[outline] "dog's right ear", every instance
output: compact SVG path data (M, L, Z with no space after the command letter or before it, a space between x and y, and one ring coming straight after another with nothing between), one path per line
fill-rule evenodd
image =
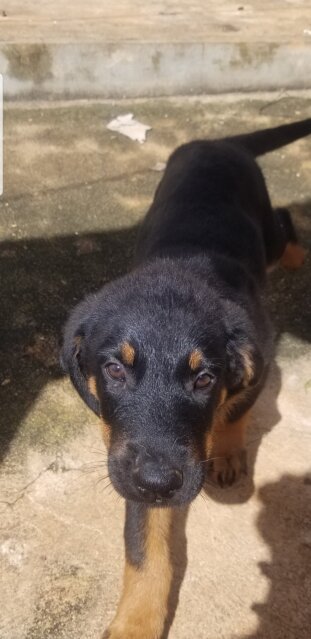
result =
M100 417L100 406L99 401L95 395L90 392L88 377L86 367L86 356L87 340L90 335L94 321L94 298L88 298L77 306L73 311L65 327L64 332L63 346L61 353L61 364L64 371L69 374L72 382L79 394L88 406Z

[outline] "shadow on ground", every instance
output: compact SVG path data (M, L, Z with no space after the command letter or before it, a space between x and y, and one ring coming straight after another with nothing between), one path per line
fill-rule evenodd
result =
M2 397L2 415L5 419L1 431L1 457L5 457L22 421L40 392L49 381L62 377L58 359L62 328L69 311L85 294L96 290L106 282L124 273L127 269L133 256L137 227L120 231L81 235L74 235L45 239L5 242L0 246L2 273L1 307L4 316L2 322L2 373L0 390ZM296 539L286 537L286 508L298 508L303 517L305 486L303 479L289 476L261 490L260 496L264 507L257 523L265 541L271 546L273 555L271 566L262 566L271 579L271 593L265 606L255 608L261 618L258 632L244 639L252 639L300 636L300 628L305 620L297 614L296 620L286 618L286 601L284 588L279 588L279 582L288 580L290 595L295 600L295 586L297 582ZM305 318L308 307L306 296L310 274L310 259L307 266L299 272L286 274L280 270L273 274L268 289L268 302L278 338L284 334L293 334L297 339L298 348L304 348L302 342L311 341L311 323ZM281 384L281 371L274 363L270 385L265 389L266 417L264 426L259 426L250 443L251 470L249 480L242 487L225 492L211 489L208 496L225 503L237 503L247 500L253 492L252 473L261 439L280 419L277 407L277 398ZM185 527L186 515L182 515L179 533L180 548L175 566L175 579L170 602L169 618L165 632L165 638L174 617L180 587L187 564ZM304 220L311 203L307 203L297 211L297 222ZM303 243L311 248L311 234L303 221ZM287 357L295 357L295 346L291 345ZM304 574L304 563L300 561L298 567ZM278 529L284 537L281 545ZM70 437L73 433L67 432L62 437ZM302 543L301 553L307 552ZM36 440L41 434L36 430ZM42 429L46 428L43 417ZM283 634L277 634L282 627ZM290 635L286 628L292 628Z
M0 390L3 409L2 416L4 422L0 430L1 444L1 459L5 457L25 415L30 409L43 387L50 381L62 377L59 361L59 350L63 326L69 311L85 294L96 290L106 282L124 273L131 260L135 243L136 228L98 234L62 236L47 240L39 239L16 242L5 242L0 245L0 255L2 275L1 306L2 319L1 362L2 373ZM40 440L40 434L37 430L36 437ZM67 431L67 436L73 435Z
M311 542L310 533L311 511L311 476L284 475L278 482L266 484L259 492L259 496L262 506L257 522L258 529L264 541L269 547L271 551L271 563L264 562L260 565L262 572L270 581L270 589L265 603L253 604L253 610L258 614L258 628L254 633L246 635L242 639L288 639L307 638L311 623L311 610L309 605L311 592L311 580L310 576L311 560ZM306 593L303 601L298 595L302 590Z

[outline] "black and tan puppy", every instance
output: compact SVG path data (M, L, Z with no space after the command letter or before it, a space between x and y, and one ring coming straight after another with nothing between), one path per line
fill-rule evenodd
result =
M169 533L177 507L192 501L202 488L207 458L214 458L209 473L222 486L232 483L246 468L244 436L249 420L249 412L263 385L271 352L271 333L261 299L267 267L282 259L297 267L301 257L289 213L286 209L272 210L263 176L254 158L311 133L311 119L273 129L216 141L195 141L180 147L171 156L151 207L142 226L134 268L128 275L107 285L95 295L88 296L73 312L65 329L62 359L76 389L91 409L102 419L111 480L117 491L127 500L125 529L126 559L124 589L117 613L107 635L111 639L159 639L163 630L172 575Z

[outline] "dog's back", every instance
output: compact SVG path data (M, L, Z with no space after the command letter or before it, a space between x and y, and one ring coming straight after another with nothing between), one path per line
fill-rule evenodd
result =
M311 118L302 122L226 139L212 141L198 140L181 146L171 155L164 175L156 192L153 203L144 221L137 250L138 261L157 256L173 256L206 252L237 260L258 280L264 279L266 268L281 257L288 242L296 239L288 212L273 212L263 175L254 157L277 148L311 132Z

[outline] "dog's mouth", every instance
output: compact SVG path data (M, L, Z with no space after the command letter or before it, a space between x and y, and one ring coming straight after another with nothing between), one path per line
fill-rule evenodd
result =
M108 460L108 466L111 482L118 493L127 500L145 503L156 507L181 506L189 503L197 496L204 484L204 474L203 465L196 460L192 459L183 460L179 459L169 460L164 455L157 459L147 456L143 458L140 454L136 457L125 455L121 457L110 453Z

